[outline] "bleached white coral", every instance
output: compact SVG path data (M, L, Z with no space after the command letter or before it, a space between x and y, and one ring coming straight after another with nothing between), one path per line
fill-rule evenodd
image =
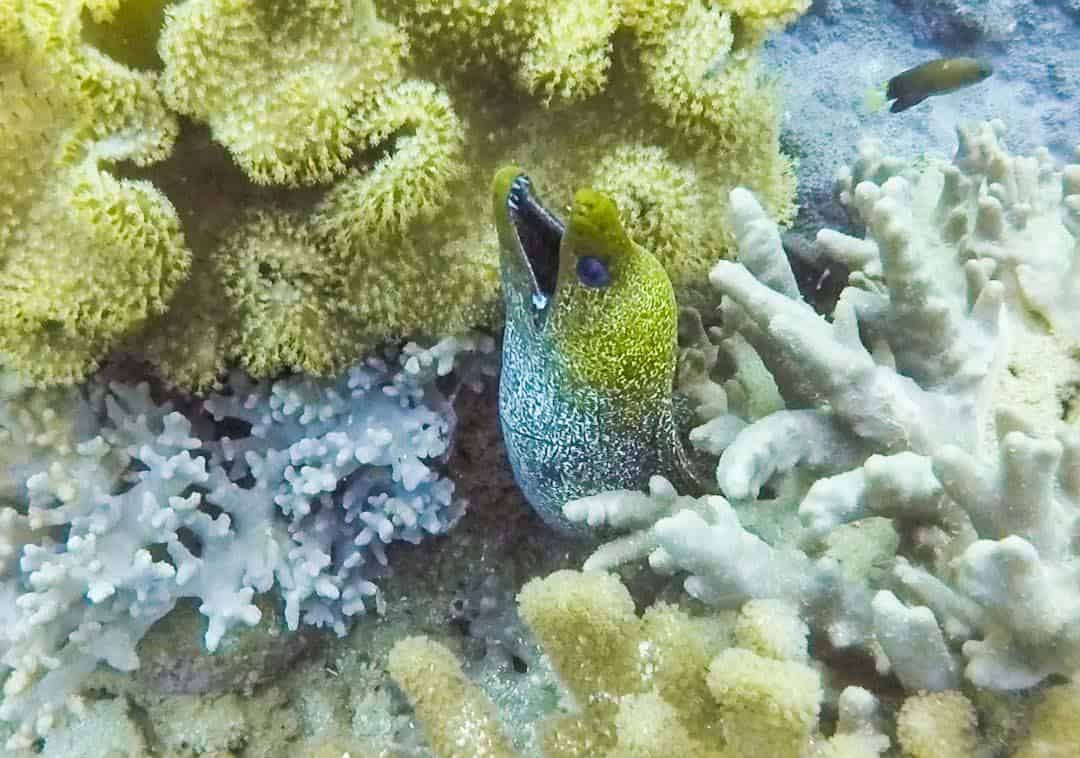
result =
M724 296L720 351L748 344L774 381L785 407L755 413L735 395L695 385L692 397L707 398L714 417L690 435L695 445L719 457L716 480L725 496L693 499L654 485L652 494L606 493L566 505L567 516L637 530L598 550L588 566L602 569L646 554L657 569L689 572L686 590L708 603L725 604L751 598L778 598L801 603L811 624L825 631L833 645L864 645L910 689L945 690L958 686L960 673L979 686L1002 689L1028 688L1052 673L1070 674L1080 666L1080 563L1073 540L1080 513L1080 434L1062 422L1075 421L1071 402L1080 371L1075 355L1080 319L1075 312L1080 226L1080 165L1057 167L1044 149L1029 157L1011 156L1001 144L1002 125L998 122L960 129L956 160L915 167L885 156L873 143L862 146L858 165L840 175L838 196L866 237L823 231L817 240L822 252L854 269L830 319L818 315L797 293L776 231L750 192L734 190L729 209L739 245L739 261L718 263L709 278ZM876 533L860 526L883 517L908 538L902 555L889 554L887 533L867 549L881 571L852 575L841 543ZM733 359L737 371L753 363ZM733 378L722 389L739 389Z

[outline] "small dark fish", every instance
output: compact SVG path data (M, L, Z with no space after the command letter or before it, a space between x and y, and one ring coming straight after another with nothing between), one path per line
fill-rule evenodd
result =
M886 92L886 99L895 100L889 110L894 113L903 111L923 101L928 97L952 92L982 81L992 75L993 67L988 61L967 57L937 59L906 70L889 80Z

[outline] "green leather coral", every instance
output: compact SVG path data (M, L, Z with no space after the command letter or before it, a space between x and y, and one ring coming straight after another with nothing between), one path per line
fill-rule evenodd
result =
M83 42L80 36L80 2L0 0L0 181L0 362L39 384L75 382L87 374L113 346L166 307L172 292L188 273L190 259L173 205L148 182L117 177L111 170L120 160L143 166L163 158L171 149L177 126L156 93L154 76L124 67Z
M161 62L156 50L159 32L163 23L165 8L171 0L83 0L89 16L84 13L82 35L85 40L114 60L134 68L147 69L160 69Z
M301 3L278 3L255 0L192 0L168 7L159 49L165 64L161 87L168 105L179 112L210 124L214 137L229 149L236 161L256 183L296 185L324 183L343 173L372 126L356 119L357 110L377 97L386 84L399 78L405 42L400 33L376 17L372 0L317 0Z
M619 6L614 0L412 0L389 0L379 6L386 12L404 19L409 31L421 44L417 46L417 56L441 69L447 64L454 66L482 65L513 62L515 79L523 89L547 103L576 101L598 93L606 87L611 61L611 38L618 26Z
M777 144L779 115L775 93L758 68L755 53L768 32L782 28L810 8L810 0L731 0L708 4L693 0L628 0L625 9L625 22L632 33L639 53L634 65L639 69L645 97L675 131L709 149L721 174L746 177L767 206L781 210L782 221L791 218L790 195L794 184L789 164L780 158Z
M331 375L383 338L459 331L491 315L498 281L492 243L478 240L459 201L467 172L464 156L465 130L446 93L430 82L403 78L405 38L395 27L377 18L371 0L342 0L286 5L256 0L189 0L169 8L159 48L165 65L162 85L168 103L178 110L208 124L214 140L224 146L250 182L278 187L252 216L246 213L206 244L202 275L224 282L221 302L206 298L207 284L193 280L177 301L190 306L176 315L186 324L228 323L194 367L184 365L190 342L168 319L158 322L147 344L149 357L173 381L192 388L206 387L230 361L261 377L288 369ZM288 193L287 188L320 184L319 194Z
M293 368L316 374L334 373L343 369L355 358L358 340L355 322L345 310L342 281L323 249L313 243L303 226L289 213L257 214L236 229L215 258L215 269L219 273L229 308L224 318L235 321L236 338L231 349L233 356L248 372L258 376L273 374L284 368Z
M548 196L567 202L577 186L592 186L616 198L629 236L662 259L682 299L704 278L711 263L732 251L732 238L724 223L727 192L736 185L749 186L782 222L793 217L794 176L790 161L780 153L777 93L757 66L756 53L765 33L789 23L809 6L808 0L705 3L698 0L641 0L538 3L503 0L393 0L379 7L398 20L413 40L414 56L426 74L449 82L458 109L468 117L476 143L466 148L479 165L491 171L498 162L511 161L526 168ZM529 97L491 97L510 86Z
M296 5L254 0L188 0L168 7L158 47L162 62L161 88L169 105L205 127L236 165L200 172L184 141L166 183L159 168L150 174L182 207L196 259L193 276L174 298L175 307L135 346L173 381L194 388L207 386L230 362L262 375L289 368L329 374L382 338L457 330L490 319L496 306L498 246L489 223L487 181L495 166L511 159L526 167L551 199L566 203L579 186L592 186L616 199L624 228L635 243L656 252L683 301L693 297L711 262L728 254L732 238L723 222L725 198L734 185L753 187L777 219L791 218L794 183L790 163L779 151L776 97L758 73L753 59L762 31L787 23L807 5L801 0L755 5L690 1L388 0L376 15L372 0L324 0ZM230 172L243 180L237 185L222 193L220 177ZM94 0L103 18L116 0ZM130 31L122 3L114 24ZM216 209L195 197L215 197ZM157 0L127 0L150 7ZM687 50L686 34L699 43Z

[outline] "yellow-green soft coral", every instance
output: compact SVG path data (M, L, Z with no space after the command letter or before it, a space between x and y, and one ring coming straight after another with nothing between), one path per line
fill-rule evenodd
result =
M378 338L425 331L447 331L490 317L495 300L497 247L487 211L486 182L498 164L513 161L524 166L551 197L565 203L580 186L592 186L615 198L629 235L663 262L679 294L687 298L713 262L731 248L722 209L729 188L739 184L753 187L779 219L792 215L793 178L789 161L779 153L775 92L758 74L753 54L761 36L743 33L751 27L780 27L806 6L800 1L739 8L685 1L622 3L518 0L392 0L378 7L396 27L376 16L371 0L328 0L296 6L257 0L188 0L170 8L159 48L164 63L163 86L169 104L207 126L251 182L276 187L263 210L288 213L293 229L240 222L197 256L227 259L233 246L280 248L282 237L308 239L331 263L349 320L327 345L345 345L357 329L362 336L349 356L332 349L312 349L302 367L317 373L328 373ZM184 370L182 345L163 337L176 323L162 324L145 350L176 379L205 383L208 365L234 360L261 373L297 365L285 363L290 349L265 339L277 333L248 308L231 315L239 331L264 335L241 350L223 334L218 358L193 372ZM195 305L177 315L196 324L214 322L194 281L178 301ZM683 38L702 29L721 33L687 52Z
M473 90L485 97L501 82L512 82L550 108L507 114L482 103L476 122L489 141L506 144L500 157L525 166L537 181L568 198L571 188L588 184L619 197L620 186L603 182L601 161L618 162L614 156L621 148L661 182L656 204L666 204L667 178L657 168L656 148L663 148L668 170L690 178L690 196L698 195L706 212L679 219L681 226L723 227L720 204L730 188L739 184L752 187L771 212L790 219L794 181L789 162L779 154L776 92L758 70L755 53L765 34L792 21L809 7L809 0L711 3L700 0L632 0L621 3L598 0L553 3L464 0L393 0L384 6L387 13L398 16L414 41L415 58L437 76L452 79L464 97ZM709 252L722 252L728 243L707 239ZM643 228L668 225L652 217L641 219ZM648 247L637 235L638 224L627 223L636 241ZM684 279L675 266L671 273L677 287ZM529 74L539 70L551 72L545 79Z
M690 0L686 2L640 2L627 9L630 26L641 52L633 67L639 70L646 99L659 108L662 117L672 128L710 149L722 164L721 171L730 175L750 177L765 205L787 211L782 193L790 182L788 165L777 157L776 145L778 112L772 89L762 78L753 54L765 35L760 33L740 34L741 29L777 28L794 19L809 6L808 0L768 5L733 3L730 8L721 2L720 7Z
M793 607L760 607L736 622L731 614L695 618L675 607L658 602L638 617L628 591L614 576L563 571L528 582L519 595L519 609L573 700L574 710L548 717L543 729L542 754L551 757L630 757L743 758L747 756L876 756L889 745L883 735L849 731L825 740L818 732L818 713L823 694L819 673L800 661L773 658L732 644L733 624L739 637L763 649L795 650L805 659L805 627L800 627ZM429 640L400 642L391 654L391 672L416 707L438 757L465 754L472 748L460 729L462 712L482 712L476 750L494 741L490 711L478 707L479 692L462 681L461 669L446 662L451 654ZM784 632L768 630L768 620L777 621Z
M175 212L167 198L147 182L120 178L110 171L121 160L142 166L161 159L170 151L177 125L156 94L154 75L128 69L81 41L81 2L0 0L0 160L0 361L38 383L74 382L93 370L110 349L167 306L171 294L187 274L190 260Z
M248 371L256 375L271 374L286 366L314 373L340 370L355 349L358 338L355 322L345 310L342 281L326 251L312 240L305 227L290 214L280 212L275 214L257 214L236 230L213 259L213 270L220 275L223 292L235 319L235 336L231 352ZM328 362L326 356L341 356L340 363Z
M476 685L469 681L452 653L441 645L423 636L404 639L390 651L389 672L411 696L415 709L424 723L433 723L450 715L450 720L440 722L440 728L428 731L429 739L437 755L447 758L512 758L513 752L498 723L493 707Z
M209 124L213 138L228 149L249 182L281 189L248 193L255 212L245 212L243 187L232 187L228 202L236 205L240 219L222 222L228 228L203 234L197 253L201 272L177 297L182 323L207 325L224 322L195 367L184 363L196 346L168 318L157 322L142 350L171 380L189 387L206 386L228 361L260 376L289 369L332 375L380 339L423 333L451 333L491 318L498 270L490 241L479 238L468 207L459 202L467 175L464 128L447 95L432 83L403 77L405 39L399 30L377 18L371 0L284 5L258 1L189 0L169 9L159 49L164 61L163 87L168 102L182 112ZM204 279L222 277L225 297L215 301ZM317 190L289 193L286 188L317 184ZM198 191L172 181L179 191Z
M135 68L146 69L160 69L161 62L156 50L158 35L162 25L166 6L170 4L170 0L85 0L86 12L83 19L83 39L116 61Z
M399 77L404 40L393 28L378 20L371 0L312 0L301 3L279 3L254 0L191 0L169 8L159 47L166 65L161 86L168 104L179 112L209 123L216 139L228 147L239 165L257 182L294 185L326 182L343 173L359 142L357 132L368 133L371 125L353 120L358 108L379 96L384 85Z
M545 102L579 100L598 93L606 86L611 60L611 38L618 26L621 8L616 0L394 0L387 0L381 7L405 20L407 28L422 43L418 55L449 75L459 68L476 66L491 67L513 61L513 77L522 88Z

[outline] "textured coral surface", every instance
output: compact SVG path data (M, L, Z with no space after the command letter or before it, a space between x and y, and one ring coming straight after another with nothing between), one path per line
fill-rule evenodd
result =
M78 390L25 390L12 383L0 398L4 451L0 465L5 505L0 507L0 592L5 600L0 625L0 661L6 672L0 716L23 726L8 742L8 750L29 747L35 732L47 732L55 714L100 662L125 672L139 667L136 643L183 598L196 598L207 621L203 638L212 653L233 626L257 624L263 616L254 596L274 590L282 603L282 622L294 632L301 623L328 627L343 636L352 618L384 605L374 581L388 564L387 545L444 533L460 518L464 503L454 496L454 484L432 468L448 449L455 419L448 400L434 385L459 362L458 381L476 382L483 367L459 365L467 355L491 353L491 339L447 338L425 350L414 343L353 367L334 382L300 378L254 384L235 376L228 395L211 394L201 405L202 413L180 413L171 402L155 401L148 386L96 381Z
M796 19L809 3L795 0L762 6L690 2L590 3L375 3L365 0L290 3L189 0L167 5L145 0L28 2L5 0L0 46L5 75L3 119L17 136L0 158L3 277L0 358L42 385L81 380L117 347L151 361L166 380L188 389L209 390L235 365L260 378L287 369L330 377L387 337L451 333L492 322L497 312L497 249L487 210L486 182L499 162L525 162L559 202L588 182L615 195L632 236L658 254L681 290L698 289L709 264L731 246L721 213L727 190L739 183L754 188L778 218L791 218L794 186L790 162L780 154L775 93L757 66L755 53L766 33Z
M0 740L4 754L86 758L126 756L731 756L976 758L1080 756L1080 566L1079 352L1080 155L1075 156L1075 1L737 0L177 0L0 0ZM662 263L682 304L677 387L697 420L691 440L715 476L715 493L692 498L680 483L638 472L648 491L612 491L566 504L566 518L620 534L600 545L570 541L545 529L514 486L498 430L491 376L496 342L463 330L499 323L497 249L487 188L495 166L521 164L559 214L581 186L612 196L627 234ZM899 117L863 109L864 90L930 54L989 54L999 71L981 86L935 99ZM837 219L801 252L834 275L832 297L789 260L796 157L811 212ZM1016 121L1011 135L999 121L954 127L959 112ZM913 154L951 145L953 161Z

